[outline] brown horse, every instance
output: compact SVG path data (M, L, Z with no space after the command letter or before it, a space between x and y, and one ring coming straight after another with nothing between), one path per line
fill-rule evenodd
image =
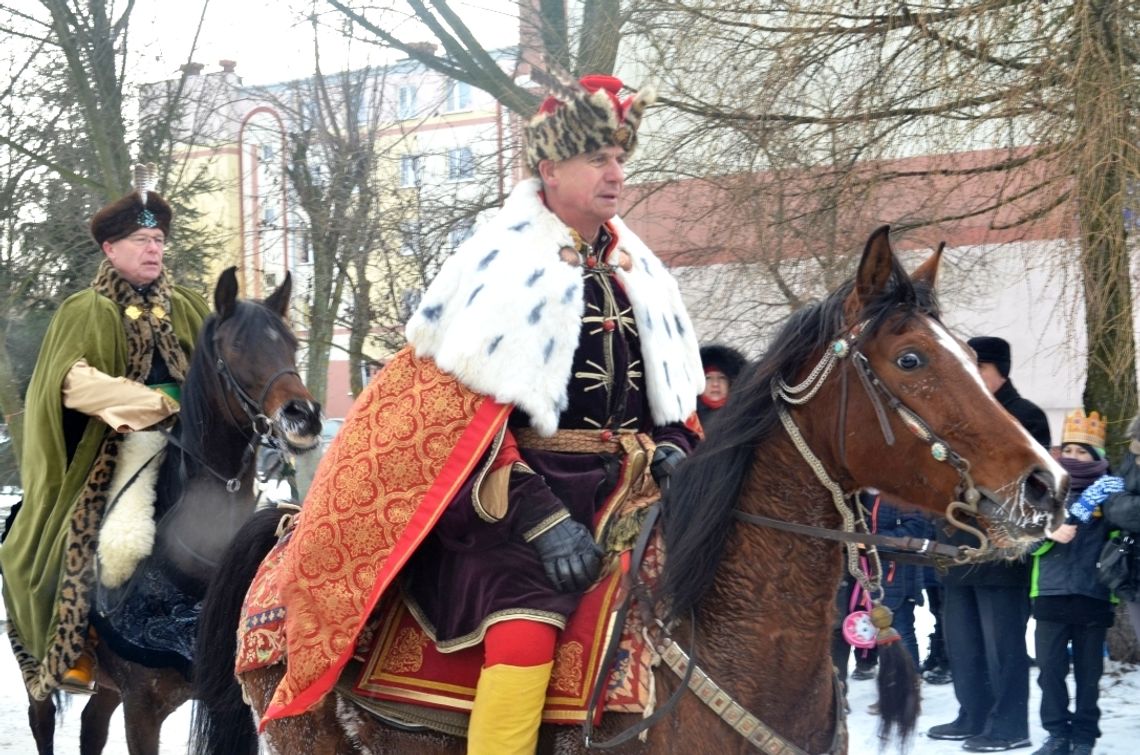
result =
M656 644L664 651L671 642L695 659L701 673L778 738L764 752L846 752L842 706L828 649L835 595L843 560L839 544L831 540L757 525L757 516L825 530L844 530L851 493L870 486L939 515L954 501L954 519L970 508L1005 556L1023 551L1059 515L1067 481L1063 470L999 406L982 384L970 351L941 324L933 290L941 249L909 277L890 249L887 227L871 235L855 277L820 303L793 313L765 356L739 386L710 431L710 437L680 469L664 503L665 571L657 596ZM232 678L235 627L246 588L261 556L274 543L272 514L251 521L241 548L230 551L207 598L200 640L217 650L199 669L214 686L202 693L192 750L197 753L253 753L258 745L251 724L264 713L283 671L279 665L241 674L239 690ZM282 754L331 755L343 753L459 753L463 740L384 724L335 691L303 715L268 722L262 738L269 751ZM680 676L664 664L654 671L658 707L665 711L646 733L646 741L628 740L616 752L748 752L755 746L734 726L681 686ZM894 678L894 689L880 689L885 733L910 734L917 716L917 687L908 658L910 677ZM543 726L539 752L583 752L588 748L581 729ZM640 717L608 715L590 743L597 746L640 722ZM243 708L242 692L254 711Z
M178 429L168 448L157 477L155 511L159 519L153 553L139 564L131 581L115 592L98 587L91 619L98 631L96 691L82 711L80 753L97 755L106 743L111 715L123 703L128 747L130 755L158 755L161 722L192 695L191 662L198 606L220 556L256 506L254 455L261 441L282 444L298 452L314 447L319 442L320 408L299 378L294 358L298 343L287 323L291 281L290 276L263 302L237 300L236 267L222 273L215 290L215 312L203 324L183 388ZM29 718L40 755L52 754L57 699L30 700ZM164 614L156 623L154 585L173 586L163 605Z

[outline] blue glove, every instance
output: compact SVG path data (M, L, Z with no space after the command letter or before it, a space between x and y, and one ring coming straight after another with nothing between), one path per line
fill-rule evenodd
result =
M1092 519L1094 511L1098 508L1113 494L1123 492L1124 484L1121 477L1104 475L1083 491L1077 500L1070 505L1068 513L1070 517L1074 518L1082 523L1088 523Z
M568 517L551 527L533 540L532 544L537 551L547 577L554 587L561 592L580 592L593 583L601 569L602 550L596 544L590 531L582 524Z

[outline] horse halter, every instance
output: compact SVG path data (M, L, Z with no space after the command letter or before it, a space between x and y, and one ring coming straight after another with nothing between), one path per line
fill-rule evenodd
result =
M953 560L963 564L988 550L989 542L984 533L955 517L960 512L976 515L981 496L973 481L968 460L953 450L949 443L937 435L923 418L906 406L878 377L865 354L856 347L869 322L864 320L833 341L820 360L804 380L795 385L788 385L782 378L773 381L772 394L781 422L796 448L824 487L831 493L834 503L843 520L843 533L854 533L854 515L846 504L845 492L829 475L821 462L811 450L785 405L802 406L814 397L839 363L849 359L876 413L884 439L888 445L893 445L895 440L884 404L897 415L908 430L929 447L931 455L936 461L949 464L959 475L962 501L954 500L947 506L946 518L954 526L975 535L982 545L978 548L959 547ZM853 549L848 549L848 567L853 575L859 576L858 555ZM841 424L846 416L846 372L843 372L842 401L839 415ZM739 511L738 518L758 525L755 517ZM839 434L841 445L845 434L841 428ZM872 551L877 568L877 552ZM822 532L831 532L823 528L814 528Z
M248 466L259 443L282 450L280 442L273 433L275 421L265 413L264 404L274 384L281 378L287 375L301 376L294 367L281 368L266 381L258 400L254 400L235 378L219 347L217 331L214 332L213 345L215 357L215 368L223 384L237 399L238 403L250 424L252 432L237 475L226 482L227 491L235 494L240 487L240 480ZM240 421L234 416L230 404L226 402L226 410L235 425L240 425Z
M269 438L274 421L265 414L264 403L270 391L277 380L287 375L293 375L300 378L299 373L292 367L282 368L272 375L263 388L259 399L255 401L236 379L221 353L216 332L212 343L216 357L215 364L216 370L223 380L225 385L235 397L250 423L253 430L264 440ZM231 419L237 420L231 413Z

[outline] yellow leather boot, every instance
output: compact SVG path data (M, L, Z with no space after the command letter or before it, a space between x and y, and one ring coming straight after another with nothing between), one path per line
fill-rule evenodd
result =
M64 674L60 686L63 691L73 694L95 694L95 647L98 641L94 628L89 628L88 640L79 658L73 667Z
M468 731L468 755L533 755L537 745L539 727L553 662L540 665L524 667L498 664L482 669L478 683Z

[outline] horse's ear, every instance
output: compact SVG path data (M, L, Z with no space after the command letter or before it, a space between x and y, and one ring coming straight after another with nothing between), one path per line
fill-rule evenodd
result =
M884 225L875 230L868 239L856 274L854 288L847 298L844 307L845 316L849 324L854 324L867 303L874 298L887 286L894 268L894 255L889 242L890 225Z
M935 288L940 265L941 257L946 245L944 241L939 244L935 251L912 273L911 278L913 282L927 284L931 289Z
M215 289L214 300L214 305L219 321L223 321L233 314L236 304L238 290L237 275L237 267L230 267L221 274Z
M274 292L264 301L265 306L276 312L284 319L288 319L288 310L291 293L291 273L287 270L284 279Z

